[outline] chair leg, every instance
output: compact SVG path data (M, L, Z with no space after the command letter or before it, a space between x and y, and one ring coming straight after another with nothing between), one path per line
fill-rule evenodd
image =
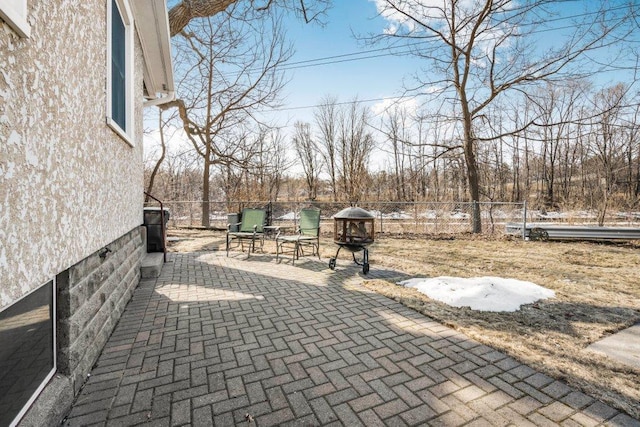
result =
M256 236L253 236L251 240L250 251L248 252L253 252L255 255L255 248Z
M250 242L248 244L247 258L249 258L251 255L252 249L254 249L254 242L253 237Z
M280 255L284 255L285 253L285 244L288 242L284 241L277 241L276 239L276 261L279 262L280 262Z
M301 248L298 241L296 241L294 245L294 247L292 259L292 265L295 265L295 260L298 259L299 259L299 252L301 249Z

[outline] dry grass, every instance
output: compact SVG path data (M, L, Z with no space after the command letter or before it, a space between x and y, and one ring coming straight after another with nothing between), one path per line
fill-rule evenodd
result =
M539 242L524 242L518 239L459 236L450 239L400 238L378 236L378 240L370 249L371 270L386 268L404 272L392 280L366 280L365 286L458 330L483 343L507 353L525 363L609 403L640 419L640 370L628 367L586 349L589 344L640 321L640 281L638 277L640 262L640 245L618 244ZM474 311L467 308L454 308L430 299L414 290L398 286L395 282L410 277L432 277L445 275L461 277L496 276L530 281L555 291L556 298L525 306L515 313L495 313ZM180 234L182 240L173 244L172 250L183 251L224 249L224 233L192 230L171 230L170 234ZM322 241L322 259L334 256L336 248L328 238Z

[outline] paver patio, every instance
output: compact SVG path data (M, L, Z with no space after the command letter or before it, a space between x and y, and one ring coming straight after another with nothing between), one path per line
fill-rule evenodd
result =
M344 425L348 426L405 425L477 426L488 425L564 425L569 426L616 425L640 426L640 422L615 409L393 301L362 288L360 268L341 259L335 272L326 263L311 258L276 264L273 256L233 253L228 259L223 252L173 253L158 279L142 280L67 418L66 425L134 425L140 423L171 426L290 425ZM397 277L399 273L373 267L368 277Z

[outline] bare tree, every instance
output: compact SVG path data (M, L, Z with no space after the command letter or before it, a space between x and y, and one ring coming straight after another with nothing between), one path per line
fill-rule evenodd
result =
M210 17L227 10L230 6L235 5L238 0L182 0L173 6L169 12L170 35L174 36L180 33L193 19ZM331 0L243 0L242 2L248 4L247 13L255 12L257 13L264 12L276 7L283 9L292 11L303 19L307 23L320 20L323 16L331 4Z
M292 166L287 156L285 140L279 128L273 128L266 126L258 126L254 128L244 129L240 128L230 140L250 151L239 155L247 160L241 164L228 159L221 159L215 165L215 173L211 174L217 189L219 200L224 199L228 209L234 209L234 202L241 200L258 201L277 201L287 170ZM216 195L212 191L212 196Z
M164 158L161 163L154 160L145 164L145 184L148 189L150 174L155 170L153 189L153 195L162 200L177 201L192 200L199 197L201 185L201 169L198 156L194 157L192 152L171 145L168 141L170 134L164 131L164 136L166 148ZM195 212L191 203L171 203L172 217L189 216L193 221Z
M451 100L461 128L464 158L471 201L480 201L480 178L478 172L477 145L486 141L497 139L505 135L491 132L484 134L478 132L478 122L483 120L487 107L502 97L525 93L539 82L579 73L578 67L572 68L591 51L605 47L610 43L618 42L632 30L622 27L632 16L613 16L603 3L598 13L582 15L583 22L575 22L575 32L564 44L542 49L536 45L536 33L548 26L547 22L552 14L552 0L482 0L468 1L446 0L433 1L421 0L378 0L380 14L394 22L379 39L390 38L393 42L400 38L419 42L412 45L416 55L431 61L433 73L417 76L418 85L409 89L414 92L426 91L434 87L440 88L439 95ZM473 231L482 231L479 210L474 211Z
M510 167L505 161L505 137L494 140L489 141L477 147L478 153L479 172L481 177L481 195L490 201L502 200L506 200L506 183L507 177L510 173ZM483 127L491 127L491 130L501 134L504 130L504 126L507 114L505 105L496 104L487 109L486 120L483 121ZM483 133L487 130L482 129Z
M428 148L425 143L428 133L428 128L424 119L419 115L415 115L414 120L416 125L417 141L417 147L415 147L415 155L416 157L414 167L417 182L416 185L416 193L420 199L425 200L429 189L429 167L435 168L435 162L430 162L428 155Z
M640 138L640 104L638 100L640 94L636 94L635 99L635 104L625 126L626 130L626 136L627 142L625 151L628 165L627 174L629 204L633 205L638 202L633 198L636 198L640 195L640 144L637 143Z
M575 81L560 86L548 84L538 92L537 100L534 107L537 118L535 126L530 130L537 135L541 145L541 154L543 186L543 203L547 208L552 207L557 208L557 197L556 190L558 177L562 175L560 165L562 158L568 154L568 147L576 137L577 128L573 125L581 120L579 115L582 110L579 105L580 99L584 100L585 92L588 88L588 84L583 81Z
M163 120L163 110L159 110L158 119L158 124L160 143L160 155L156 162L154 167L149 177L147 186L145 199L145 203L149 202L153 189L155 179L162 164L165 158L167 149L165 139L165 135L164 133L165 129L166 121Z
M260 108L277 106L279 92L286 83L278 68L291 57L291 49L285 42L280 20L271 15L265 20L250 20L236 18L236 14L243 16L243 10L233 6L216 16L194 21L174 39L177 49L177 74L181 76L178 87L180 99L172 103L166 104L164 108L177 106L185 133L203 162L202 211L202 226L209 226L209 210L211 165L218 163L247 164L250 155L255 155L255 148L247 145L256 141L242 134L238 129L247 129L248 122L257 122L254 113Z
M623 83L604 89L595 94L594 105L601 114L595 119L593 124L595 129L592 148L599 165L599 178L602 183L601 190L601 198L598 211L598 225L603 225L612 194L616 189L617 182L616 178L617 172L624 169L621 165L623 146L621 120L624 113L624 103L628 88Z
M239 200L254 200L262 197L262 189L259 183L263 174L261 157L265 154L260 151L264 146L264 132L259 128L240 125L218 136L218 146L235 146L235 151L233 157L219 157L212 165L211 179L220 183L215 188L220 198L224 198L228 209L232 209L233 202ZM212 190L210 196L215 196Z
M390 153L392 157L395 194L395 199L401 201L407 200L407 173L409 168L411 143L409 134L411 126L409 122L409 113L406 107L400 104L394 104L384 114L382 120L382 131L385 137L386 141L390 146Z
M174 197L169 186L166 181L169 177L168 171L175 171L179 169L174 166L185 163L185 154L184 149L171 145L171 141L179 130L181 130L169 125L176 118L177 112L173 111L167 118L163 109L157 109L157 128L153 128L153 133L158 134L159 152L154 149L147 151L145 148L145 192L149 195L159 196L161 198ZM149 130L145 130L145 134L151 136L152 132ZM145 203L149 201L150 197L146 196ZM194 164L193 160L187 163Z
M307 187L309 201L317 198L320 169L319 151L316 143L312 135L310 124L297 121L294 125L293 145L298 158L302 167Z
M215 166L216 171L215 178L216 185L222 190L225 203L228 209L231 209L232 201L239 200L243 197L240 193L242 188L246 183L242 180L245 174L245 168L238 165L234 162L230 161L220 161Z
M373 135L368 131L369 115L368 110L355 100L346 105L340 115L338 149L340 181L345 195L350 202L358 202L365 194L365 187L368 176L369 159L374 145Z
M286 143L284 137L279 128L273 129L266 127L261 127L256 133L257 142L257 154L251 157L252 159L250 166L247 170L250 175L255 175L257 182L258 193L253 196L258 197L262 200L277 201L285 174L292 164L287 158Z
M338 170L337 145L338 113L337 98L334 96L326 95L313 112L316 124L319 130L319 138L318 142L329 177L333 201L337 201L337 178Z
M460 154L462 147L459 136L454 132L448 120L439 113L427 112L423 111L413 118L417 127L417 142L412 144L412 150L409 158L412 172L411 181L418 180L417 193L423 199L437 202L446 199L454 187L460 187L461 183L466 189L466 185L459 180L458 168L460 163L456 159ZM462 200L458 196L455 200Z

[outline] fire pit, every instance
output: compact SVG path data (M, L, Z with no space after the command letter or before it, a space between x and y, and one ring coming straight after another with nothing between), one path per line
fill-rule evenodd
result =
M336 264L336 259L342 248L344 248L351 252L355 263L362 266L363 273L367 274L369 270L368 253L368 246L374 242L374 217L367 211L358 207L350 207L343 210L334 215L334 242L339 246L335 257L331 258L329 262L329 267L334 271ZM356 258L355 253L363 251L363 259L360 263Z

